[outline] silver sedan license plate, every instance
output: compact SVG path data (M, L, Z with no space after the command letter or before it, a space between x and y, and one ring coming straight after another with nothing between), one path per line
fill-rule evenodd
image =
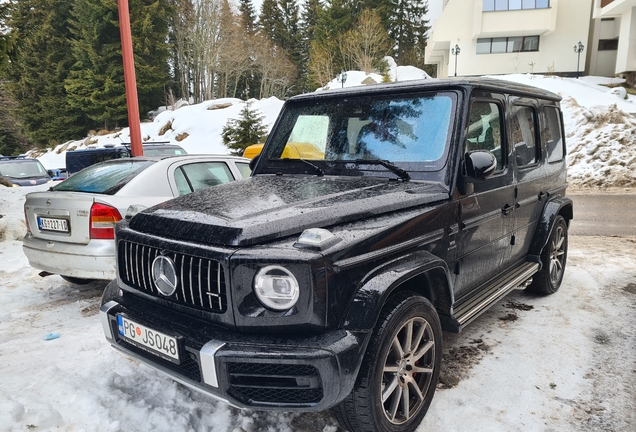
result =
M120 315L117 315L118 331L119 335L128 342L132 344L172 362L179 362L179 348L177 338L165 334L149 328Z
M67 219L59 219L53 218L37 217L38 224L39 230L46 230L62 232L69 232Z

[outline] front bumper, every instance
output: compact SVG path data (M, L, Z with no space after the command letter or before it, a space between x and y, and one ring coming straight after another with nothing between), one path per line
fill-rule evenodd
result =
M28 232L23 241L23 251L32 267L55 274L86 279L94 279L111 280L116 277L115 266L115 244L113 240L91 240L85 245L38 239Z
M125 306L119 297L104 304L100 312L104 332L107 339L115 349L148 365L168 375L177 381L236 407L243 408L295 411L322 411L335 405L350 393L354 384L363 351L362 347L366 334L356 334L346 331L338 330L314 336L278 336L236 333L167 309L157 309L149 310L128 300ZM118 332L117 315L122 315L133 321L157 331L176 337L180 342L183 355L179 365L161 358L150 352L126 342Z

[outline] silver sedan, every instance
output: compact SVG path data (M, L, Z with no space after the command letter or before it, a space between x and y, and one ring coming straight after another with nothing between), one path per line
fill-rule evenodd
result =
M108 280L116 278L115 264L114 226L117 221L140 210L197 190L250 176L249 160L240 157L207 155L185 155L181 156L141 157L111 160L88 167L46 191L30 193L26 196L25 215L28 231L23 242L23 250L31 266L49 273L61 275L64 279L73 283L85 283L98 279Z

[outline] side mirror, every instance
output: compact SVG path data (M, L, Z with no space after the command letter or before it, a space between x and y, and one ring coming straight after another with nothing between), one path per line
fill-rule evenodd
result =
M491 152L482 150L475 150L467 153L465 157L466 175L472 179L477 180L484 180L491 176L496 171L497 165L497 161L495 157Z
M471 195L474 191L474 187L473 183L485 180L495 172L497 167L497 161L495 157L491 152L483 150L477 150L466 153L464 163L465 172L460 177L458 183L459 192L463 195Z

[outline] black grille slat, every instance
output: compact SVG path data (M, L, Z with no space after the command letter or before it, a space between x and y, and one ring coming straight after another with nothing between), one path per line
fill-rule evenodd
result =
M162 253L160 249L154 247L121 240L118 246L118 257L119 275L125 284L156 297L205 310L220 313L227 309L227 300L224 277L221 264L214 260L170 251L166 255L173 260L178 279L176 292L171 296L167 297L160 295L154 284L152 276L152 263L156 257Z
M211 268L212 264L208 263L207 283L207 286L206 295L209 302L209 307L211 308L213 307L212 300L212 296L207 294L211 291Z
M181 300L187 303L185 290L184 267L184 259L185 259L183 255L178 255L175 253L173 258L176 265L178 261L177 257L180 257L181 261L178 265L179 267L178 274L180 274L180 277L179 282L181 286L183 296Z
M193 272L194 274L193 263L194 259L191 255L189 261L188 275L189 287L190 297L190 301L194 304L196 304L194 296L193 287Z
M202 288L201 269L203 264L203 260L199 257L198 270L198 293L200 304L203 308L203 297Z
M140 262L138 250L139 249L139 245L137 243L134 247L134 263L135 267L134 268L135 280L137 285L142 285L140 284L139 273L139 266Z

